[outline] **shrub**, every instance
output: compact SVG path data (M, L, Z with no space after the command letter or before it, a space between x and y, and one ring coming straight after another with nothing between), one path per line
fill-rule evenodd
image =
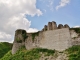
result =
M77 46L73 46L68 49L67 49L69 56L69 60L80 60L80 45L75 45Z

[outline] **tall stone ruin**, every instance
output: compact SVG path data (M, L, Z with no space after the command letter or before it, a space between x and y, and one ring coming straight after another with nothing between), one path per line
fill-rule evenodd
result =
M52 30L53 30L57 29L57 25L55 21L52 21Z
M19 29L15 31L15 36L13 44L12 53L13 54L15 54L18 49L22 46L25 46L26 49L30 49L39 47L40 48L45 48L55 50L53 49L60 51L62 51L70 47L72 43L71 38L71 36L73 36L73 34L71 35L70 31L69 30L70 27L66 24L64 26L61 24L58 25L58 28L56 22L54 21L51 22L48 22L48 25L45 25L43 29L41 31L33 33L28 33L24 30L23 29Z
M24 44L26 37L27 39L27 34L25 30L21 29L19 29L15 31L15 36L13 44L12 53L12 54L16 53L16 52L20 47L26 45Z
M52 22L48 22L48 30L52 30Z

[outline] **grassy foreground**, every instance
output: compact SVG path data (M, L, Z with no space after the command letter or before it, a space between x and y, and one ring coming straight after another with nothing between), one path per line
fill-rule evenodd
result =
M11 52L12 44L11 44L4 42L5 43L0 43L0 58L1 56L0 60L39 60L43 53L45 57L46 56L54 56L54 55L56 51L54 50L45 49L41 48L35 48L30 50L26 50L24 46L17 51L17 53L12 55ZM73 46L69 48L66 50L64 51L68 53L67 55L69 59L70 60L80 60L80 45L75 45L77 46Z
M42 55L43 53L45 56L54 55L55 51L56 50L51 50L39 48L31 49L32 50L27 50L23 47L19 50L18 50L16 54L12 55L10 50L2 59L0 59L1 60L38 60Z
M68 52L69 60L80 60L80 45L75 45L77 46L72 46L72 47L66 50Z

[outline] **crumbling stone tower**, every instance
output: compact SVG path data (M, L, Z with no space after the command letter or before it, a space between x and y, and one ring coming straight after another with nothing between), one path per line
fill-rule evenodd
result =
M44 31L53 30L57 29L57 25L55 21L51 21L53 22L48 22L48 25L45 25L43 29L41 30Z
M13 44L12 53L13 55L20 47L26 45L24 44L26 37L27 39L27 34L25 30L21 29L19 29L15 31L15 36Z

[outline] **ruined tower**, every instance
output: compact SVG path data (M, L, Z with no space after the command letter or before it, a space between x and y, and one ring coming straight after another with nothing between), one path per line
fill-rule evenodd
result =
M55 21L52 21L52 30L53 30L57 29L57 25Z
M52 22L48 22L48 27L47 28L48 30L52 30Z
M27 39L27 34L25 30L21 29L19 29L15 31L15 36L13 44L12 53L13 55L20 47L26 45L24 44L26 37Z

